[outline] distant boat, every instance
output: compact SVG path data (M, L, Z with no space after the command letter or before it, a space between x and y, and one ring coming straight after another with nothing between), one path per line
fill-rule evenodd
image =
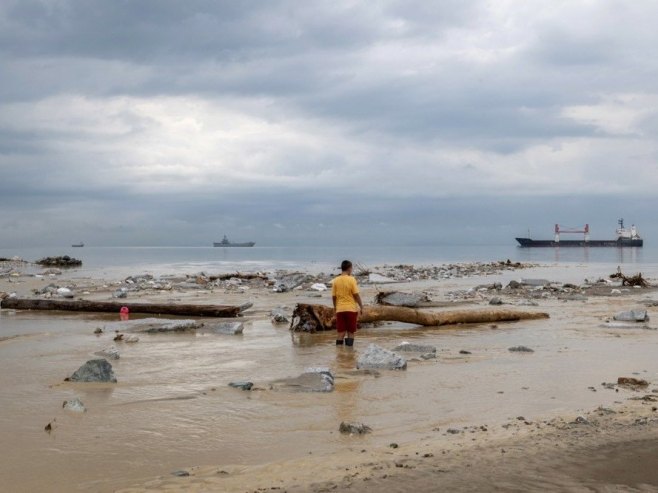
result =
M85 246L83 242L81 242L77 244L72 244L72 247L77 248L81 248Z
M643 247L643 240L640 236L635 225L630 228L625 228L623 219L618 220L619 227L616 231L617 238L608 240L591 240L589 236L589 224L585 225L584 229L561 229L557 223L555 226L555 235L553 240L536 240L529 238L515 238L521 247ZM571 240L561 240L560 233L580 233L584 235L583 239Z
M255 244L255 242L251 242L235 243L230 242L226 235L225 235L222 240L221 242L214 242L213 245L215 247L253 247Z

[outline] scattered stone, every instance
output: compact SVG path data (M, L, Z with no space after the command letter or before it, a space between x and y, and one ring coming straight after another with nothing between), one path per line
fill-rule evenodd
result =
M133 334L127 334L117 333L113 340L116 342L132 343L136 343L139 342L139 337Z
M200 328L203 324L194 320L188 319L145 318L126 321L108 323L103 327L107 331L111 331L145 333L178 332L189 332Z
M271 387L274 390L280 390L298 392L330 392L334 390L334 375L327 369L321 369L322 371L316 371L320 369L308 369L308 370L297 377L282 379L272 382Z
M56 290L56 294L61 297L64 298L74 298L75 295L71 289L65 287L61 287Z
M246 381L237 381L235 382L230 382L228 385L231 387L239 389L244 391L248 391L251 390L254 384L252 382Z
M619 377L617 383L620 386L628 387L632 388L641 387L646 387L650 384L646 380L629 377Z
M74 382L107 382L116 383L117 381L113 371L112 366L106 359L96 359L94 360L89 360L77 370L66 380Z
M420 358L424 360L436 359L436 353L425 353L420 355Z
M473 354L469 351L465 350L461 350L460 349L459 354L466 355L468 355Z
M647 310L641 309L634 309L636 310L624 311L620 312L614 315L613 319L617 321L630 322L645 322L649 321L649 316Z
M502 305L503 303L503 301L498 297L494 297L490 299L489 304L492 305Z
M125 288L120 288L114 292L112 296L115 298L120 299L127 298L128 294L128 290Z
M340 433L354 435L361 435L366 434L372 432L372 429L368 426L362 423L353 423L341 422L339 429Z
M391 351L404 352L431 353L436 353L437 349L435 346L429 345L418 344L406 342L402 342Z
M508 289L520 289L522 286L520 282L513 280L509 282L507 286Z
M389 443L389 447L393 449L396 449L400 446L396 443L394 442L390 444Z
M103 329L102 329L99 327L94 330L94 334L98 335L99 334L103 334Z
M87 409L79 398L75 398L64 401L62 406L63 408L73 412L83 413L87 411Z
M315 283L310 286L310 290L322 292L323 291L327 291L328 289L328 287L323 283Z
M360 355L357 361L357 369L367 368L372 369L405 370L407 367L407 361L401 356L391 351L389 351L374 344L370 344L365 351L365 352Z
M520 346L516 346L508 348L508 351L513 352L519 352L534 353L534 350L528 347L521 345Z
M221 334L232 335L238 335L243 334L244 327L244 323L240 322L220 322L210 325L203 325L208 328L213 332Z
M118 349L114 346L111 346L104 348L99 351L94 353L95 355L103 357L107 359L116 360L120 359L120 353Z
M44 431L45 431L50 434L53 428L52 422L50 422L44 427Z
M572 423L572 424L583 425L591 425L591 422L586 418L582 416L578 416Z
M181 477L186 477L190 476L190 473L188 471L182 470L177 470L170 473L174 476Z
M550 284L550 281L546 279L522 279L521 282L522 285L530 286L535 287L541 287L546 286Z
M453 428L449 428L445 431L449 434L460 434L461 432L461 430Z
M270 315L272 323L277 324L288 324L289 320L283 312L283 310L279 308L278 308L271 311Z

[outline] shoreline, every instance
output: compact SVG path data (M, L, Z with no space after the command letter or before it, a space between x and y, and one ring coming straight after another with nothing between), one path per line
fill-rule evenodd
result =
M108 394L100 388L61 383L61 379L104 346L112 344L112 334L93 335L94 328L118 318L110 314L64 314L60 312L2 312L0 349L17 358L0 362L5 375L12 375L26 357L33 412L20 416L21 404L10 406L0 427L16 435L8 441L28 457L49 442L52 449L76 446L75 454L90 470L73 480L62 476L57 484L93 491L253 491L259 488L282 488L288 491L376 491L380 489L430 491L438 479L456 491L477 490L473 467L494 472L502 446L507 457L539 467L542 461L533 454L538 439L548 457L556 442L589 439L592 448L615 443L638 427L629 419L648 418L642 430L658 435L650 401L625 401L644 394L601 387L599 382L640 373L650 381L658 382L658 368L654 356L658 341L651 323L619 326L607 321L616 311L655 304L657 290L625 288L596 278L615 271L609 264L602 267L608 273L575 266L534 265L486 270L481 262L432 266L380 266L370 270L394 282L382 283L380 276L360 285L367 301L383 290L423 293L442 307L481 308L497 297L507 306L550 312L551 320L449 327L440 330L390 322L360 330L354 353L336 351L331 333L290 333L287 326L270 323L270 314L278 309L288 317L296 303L330 304L330 292L312 290L312 283L328 281L328 274L299 277L295 273L279 271L267 276L244 279L200 273L169 276L131 276L121 279L75 279L73 273L0 277L0 291L15 290L20 296L56 297L49 284L69 286L78 298L122 301L112 296L124 288L127 300L198 304L254 302L254 306L238 320L245 324L245 336L219 336L202 332L195 335L142 335L137 345L114 343L123 355L115 364L119 384ZM410 359L408 370L367 375L355 371L355 358L371 341L390 349L404 340L437 346L436 360ZM270 388L272 382L320 365L331 368L336 377L334 391L328 394L294 393ZM96 453L113 463L113 454L126 454L120 443L136 435L145 443L117 462L117 471L110 474L91 458ZM364 437L340 436L337 425L343 420L360 421L374 429ZM90 412L73 418L57 407L63 398L81 397ZM578 416L601 406L617 409L616 415L592 416L597 425L568 425ZM45 481L12 475L9 483L17 491L28 491ZM229 380L252 379L260 393L226 388ZM65 469L68 463L44 449L39 458ZM509 346L530 345L536 352L526 355L508 352ZM48 439L42 426L56 415L56 431ZM475 449L483 462L474 463L466 451ZM187 478L170 476L176 469L191 473ZM509 287L522 278L533 280L522 287ZM20 386L11 388L21 400L27 398ZM153 462L142 460L146 451L155 454ZM24 429L12 430L11 417ZM509 465L507 475L520 474ZM549 282L533 285L544 275ZM24 468L19 458L13 470ZM44 381L43 372L55 373ZM471 483L459 482L465 474Z

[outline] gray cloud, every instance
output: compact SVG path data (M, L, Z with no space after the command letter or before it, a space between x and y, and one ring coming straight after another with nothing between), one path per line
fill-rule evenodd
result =
M656 136L658 63L653 54L657 36L652 21L658 9L652 2L637 1L621 10L615 1L529 5L470 1L302 2L130 1L12 0L0 4L0 205L4 212L0 245L34 238L60 242L72 235L119 243L204 242L204 231L230 229L277 242L314 238L325 242L358 213L369 226L349 226L364 241L384 241L392 228L409 239L422 222L454 226L477 223L491 237L509 235L509 228L491 232L494 207L520 222L530 222L529 212L551 224L563 209L547 212L556 201L579 203L578 215L592 214L607 224L615 208L588 207L585 197L650 195L658 184ZM526 204L541 197L542 208Z

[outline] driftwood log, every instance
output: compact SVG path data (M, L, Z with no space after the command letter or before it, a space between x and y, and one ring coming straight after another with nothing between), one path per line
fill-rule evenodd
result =
M649 287L649 283L644 279L641 273L631 276L627 276L622 273L620 265L618 267L617 272L609 276L613 279L617 278L622 280L622 286L632 286Z
M200 317L218 317L235 318L244 310L249 308L249 304L240 306L220 305L165 304L139 303L125 303L79 300L28 299L14 298L5 298L1 303L1 308L21 310L42 310L88 312L101 312L118 313L122 307L127 307L131 313L173 315Z
M391 321L407 323L431 327L458 324L490 323L508 321L529 320L549 318L549 314L542 312L529 312L504 309L456 310L433 312L423 311L412 308L370 305L365 307L359 319L359 323L370 323L380 321ZM298 304L293 313L291 324L291 331L313 332L331 330L335 330L335 316L333 308L328 306L311 304Z

